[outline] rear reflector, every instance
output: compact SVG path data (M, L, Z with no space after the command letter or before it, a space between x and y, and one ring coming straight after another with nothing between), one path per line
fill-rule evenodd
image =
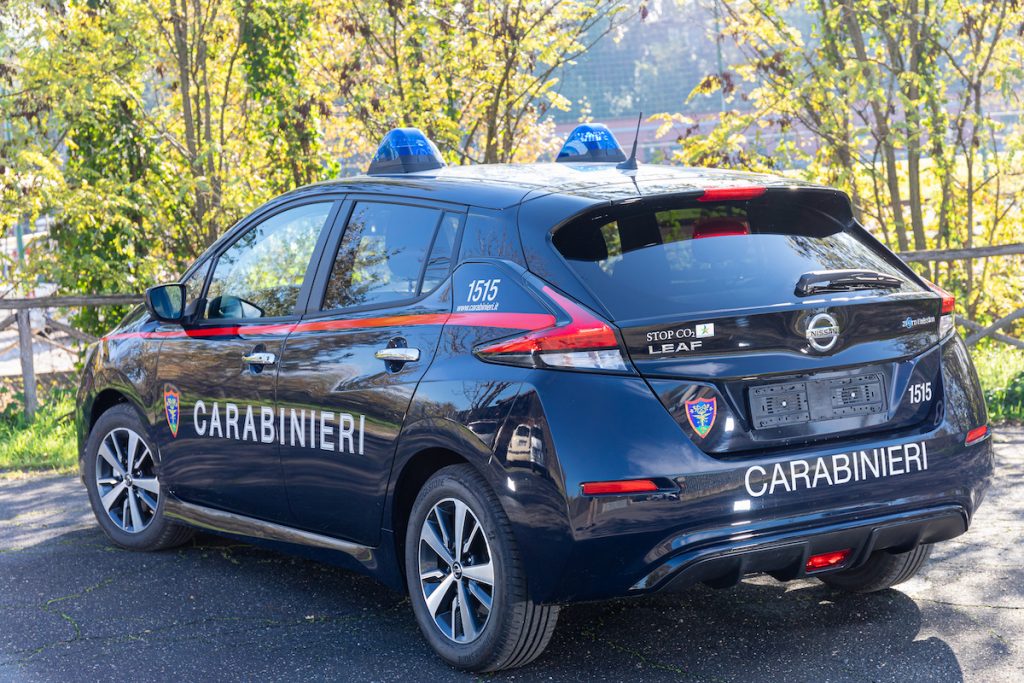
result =
M622 494L653 492L658 490L658 485L652 480L641 479L637 480L626 480L602 482L590 482L582 484L583 495Z
M968 432L965 440L965 445L971 445L979 442L988 436L988 429L987 425L983 425L974 429L973 429Z
M844 563L850 554L851 549L845 549L843 550L820 554L811 556L807 561L805 567L807 573L823 569L836 567Z
M707 189L702 196L698 197L698 201L705 202L752 199L763 195L766 191L766 187L762 186L741 186L737 187L726 187Z

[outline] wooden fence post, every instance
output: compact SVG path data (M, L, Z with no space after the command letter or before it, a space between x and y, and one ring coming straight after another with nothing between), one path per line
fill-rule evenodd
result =
M25 417L29 422L33 421L37 406L36 379L34 369L34 352L31 327L30 309L18 309L16 315L18 328L20 360L22 369Z

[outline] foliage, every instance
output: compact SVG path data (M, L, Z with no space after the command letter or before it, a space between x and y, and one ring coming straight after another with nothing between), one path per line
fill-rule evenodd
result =
M397 2L370 3L347 0L323 0L324 30L333 40L323 42L318 58L319 73L331 86L346 118L354 124L346 143L352 150L372 151L359 140L379 140L387 129L400 126L420 126L436 142L448 160L452 163L530 161L553 150L553 126L544 116L552 109L566 109L568 102L558 94L556 72L632 15L621 0L507 0L493 3L438 0L428 5Z
M988 348L975 350L972 354L985 394L990 420L997 421L1024 421L1024 351L1003 345L994 345Z
M680 139L674 159L682 163L774 171L793 168L800 177L841 187L850 193L859 219L891 247L899 250L977 246L1024 240L1024 184L1020 170L1024 161L1020 120L1008 122L997 112L1019 110L1024 73L1024 8L1021 3L978 0L811 0L714 0L724 12L720 39L735 42L744 57L727 73L709 73L690 98L722 93L730 106L710 132L688 120L674 121L670 112L656 117ZM1018 276L1021 258L975 263L968 261L922 268L925 274L960 294L960 309L971 319L989 321L1021 300L1024 283Z
M0 472L35 470L71 472L77 469L77 452L75 431L72 415L75 404L73 392L65 390L56 390L51 392L39 409L32 424L25 421L19 400L11 401L0 414Z
M449 161L532 159L550 147L553 127L545 113L566 103L556 93L555 73L629 15L622 0L507 0L497 3L369 3L355 0L123 0L119 2L12 0L0 5L0 112L5 127L0 147L0 238L18 221L49 215L54 222L48 241L39 241L26 266L14 271L26 292L31 281L54 282L61 293L135 292L181 271L232 223L275 194L336 175L341 163L361 168L385 128L417 124L436 137ZM97 333L109 327L124 310L80 314L77 324Z

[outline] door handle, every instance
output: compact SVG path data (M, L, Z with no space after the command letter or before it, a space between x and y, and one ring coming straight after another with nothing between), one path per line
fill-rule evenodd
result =
M375 352L375 358L391 363L405 363L418 361L420 357L420 353L419 349L406 347L388 347Z
M254 365L272 365L276 364L276 357L273 353L267 352L252 352L242 357L243 362Z

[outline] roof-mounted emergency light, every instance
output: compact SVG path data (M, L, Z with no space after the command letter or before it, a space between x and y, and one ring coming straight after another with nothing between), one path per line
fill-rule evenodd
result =
M591 123L578 125L570 134L558 154L556 161L570 163L580 162L585 163L606 162L617 163L626 161L626 156L615 137L604 124Z
M395 174L438 169L446 165L437 147L423 132L416 128L396 128L388 132L381 143L370 164L367 174Z

